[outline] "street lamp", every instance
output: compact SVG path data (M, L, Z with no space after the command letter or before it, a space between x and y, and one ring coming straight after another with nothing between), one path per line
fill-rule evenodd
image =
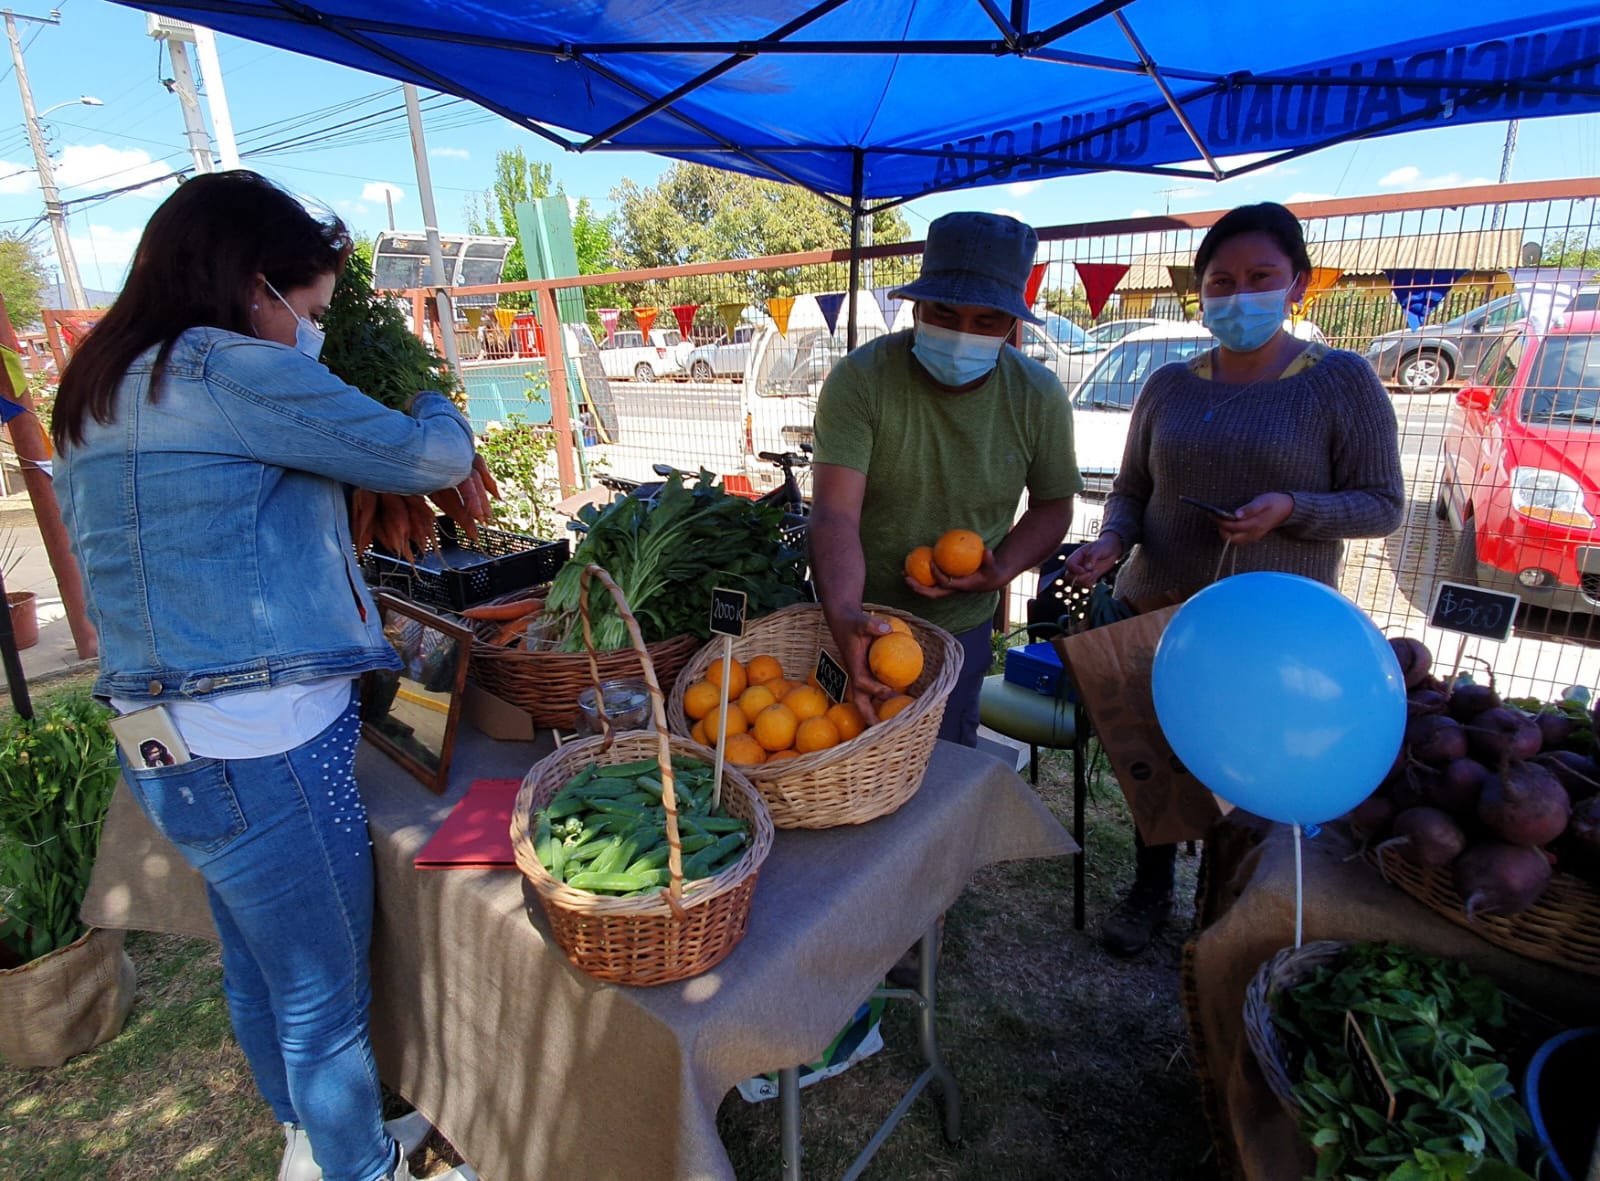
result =
M76 99L56 104L37 114L35 118L42 121L47 115L57 110L73 105L104 106L103 101L93 96L84 95Z

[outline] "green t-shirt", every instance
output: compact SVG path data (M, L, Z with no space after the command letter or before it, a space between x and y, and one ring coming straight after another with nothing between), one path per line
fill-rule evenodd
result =
M904 556L917 545L931 545L946 529L973 529L992 550L1011 530L1024 489L1035 501L1071 498L1083 487L1076 465L1069 400L1056 377L1046 368L1007 345L996 368L982 385L964 393L948 393L930 385L912 358L910 331L884 336L852 352L833 367L821 391L815 418L815 462L851 468L867 475L860 531L865 560L865 600L905 609L955 633L977 627L993 616L999 594L958 595L936 601L917 596L904 585Z

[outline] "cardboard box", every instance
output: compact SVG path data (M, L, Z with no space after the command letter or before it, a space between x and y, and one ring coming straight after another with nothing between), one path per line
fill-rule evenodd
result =
M535 741L538 735L530 715L519 707L482 688L468 680L463 703L463 720L490 738L506 741Z

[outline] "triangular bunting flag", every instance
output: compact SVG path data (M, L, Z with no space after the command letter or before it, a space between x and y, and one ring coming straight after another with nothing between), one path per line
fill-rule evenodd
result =
M774 321L781 336L786 336L788 321L792 310L796 301L794 297L774 297L766 300L766 306Z
M898 309L897 305L902 301L897 297L891 298L889 292L896 289L894 285L884 285L871 288L872 294L877 303L885 324L893 325Z
M605 334L606 342L610 341L615 332L620 314L620 309L614 308L600 308L598 312Z
M696 304L673 305L672 310L677 322L681 336L686 340L690 339L692 335L692 327L695 314L700 305Z
M1028 280L1025 286L1024 301L1031 310L1036 300L1048 267L1049 263L1038 263L1033 266Z
M634 307L633 313L637 322L640 332L647 337L658 315L660 309L653 307Z
M502 332L509 335L514 324L516 313L514 309L495 308L494 313L495 320ZM613 312L613 323L615 316L615 312Z
M1077 262L1075 266L1084 288L1085 295L1092 317L1098 317L1117 285L1130 269L1130 265L1122 263L1099 263Z
M1389 269L1384 272L1389 280L1394 296L1404 310L1409 328L1419 328L1431 312L1445 297L1449 290L1466 272L1458 269Z
M841 308L847 296L845 292L830 292L819 294L815 297L827 325L830 333L836 333L839 314Z
M725 328L728 338L732 340L741 321L746 304L739 302L718 304L716 310Z
M1175 292L1180 298L1186 299L1197 294L1195 268L1191 265L1172 264L1167 267Z
M1333 288L1343 274L1342 268L1327 267L1312 267L1305 294L1300 304L1291 309L1293 317L1297 322L1308 314L1311 307L1319 298Z

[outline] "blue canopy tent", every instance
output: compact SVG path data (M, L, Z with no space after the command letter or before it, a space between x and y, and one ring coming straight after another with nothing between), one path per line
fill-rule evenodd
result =
M1221 179L1348 140L1428 127L1600 111L1600 4L1553 0L1341 0L1337 5L1173 0L835 0L146 0L133 6L466 98L571 151L645 151L804 186L860 214L928 194L973 186L1109 170Z

